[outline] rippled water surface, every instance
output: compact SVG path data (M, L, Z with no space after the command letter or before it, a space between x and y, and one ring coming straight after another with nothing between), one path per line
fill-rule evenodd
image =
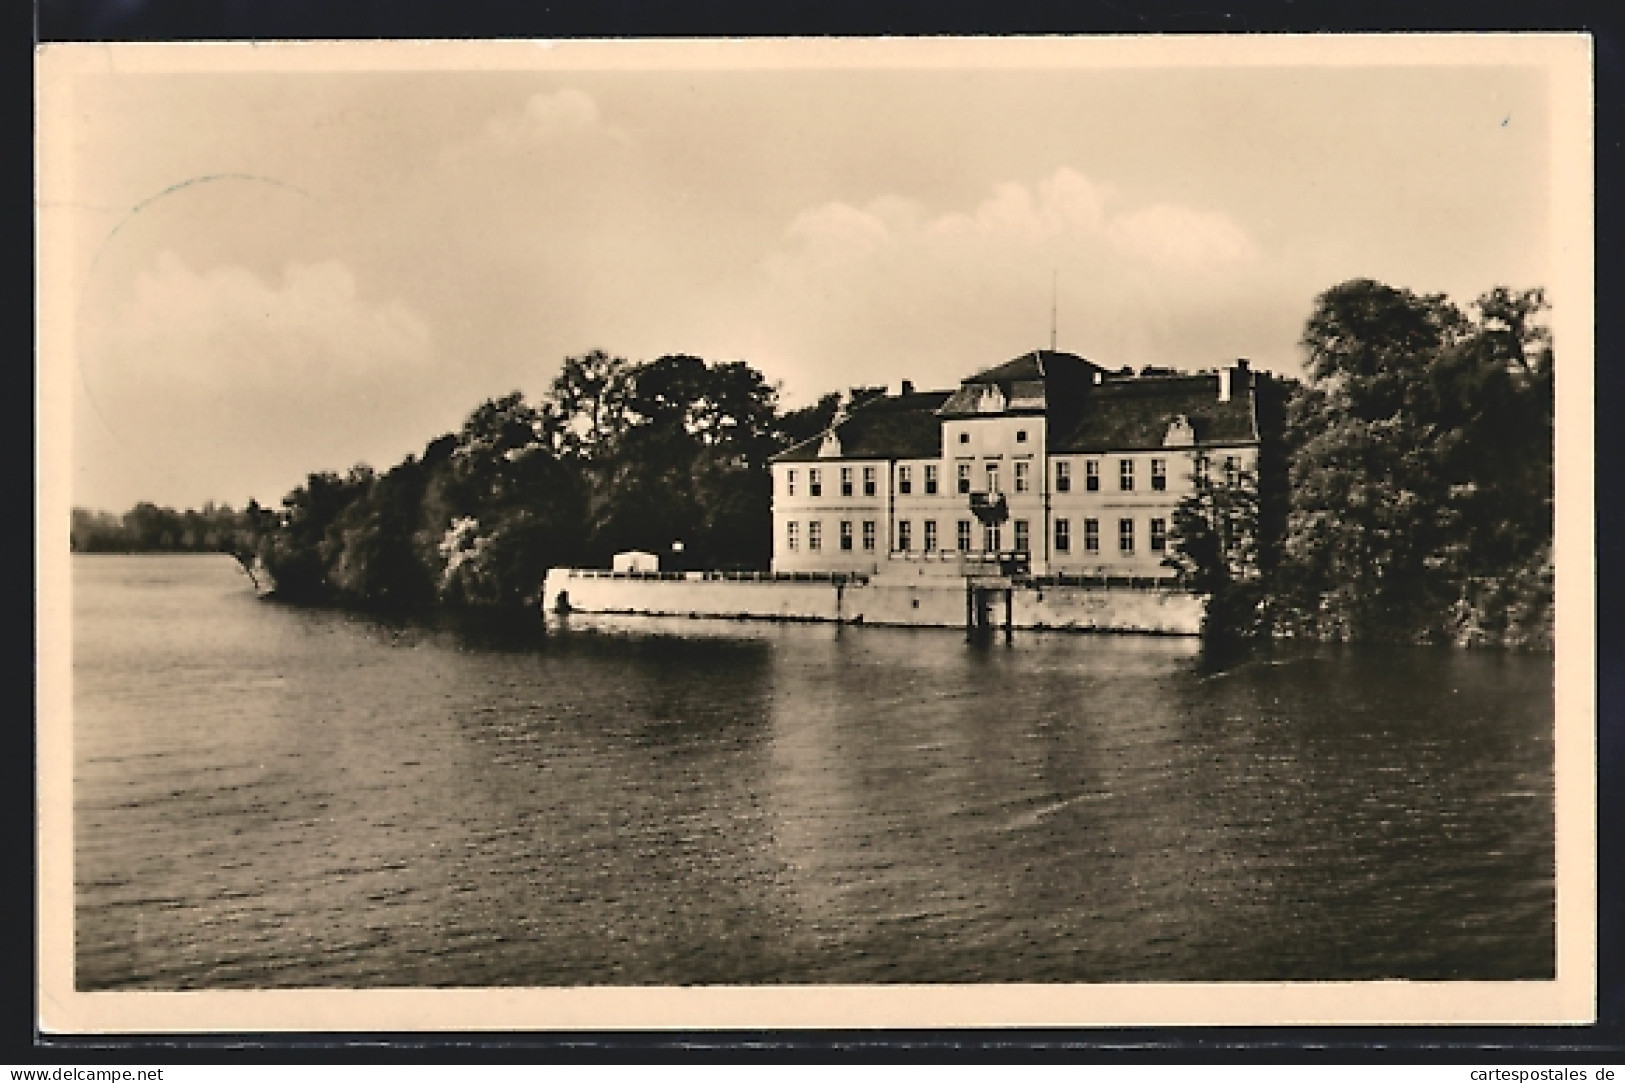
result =
M1327 651L1257 660L1211 674L1186 639L1031 634L975 645L953 631L583 618L524 644L481 644L461 635L261 602L227 557L74 557L76 956L79 988L1171 980L1551 977L1554 959L1551 659L1439 650Z

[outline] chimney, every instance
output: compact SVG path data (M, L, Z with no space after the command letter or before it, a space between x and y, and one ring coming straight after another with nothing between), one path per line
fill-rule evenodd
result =
M1234 393L1247 391L1251 386L1250 362L1245 357L1235 360L1234 367L1219 369L1219 383L1218 402L1229 402Z
M901 395L906 396L914 393L914 385L912 381L904 378L901 382Z

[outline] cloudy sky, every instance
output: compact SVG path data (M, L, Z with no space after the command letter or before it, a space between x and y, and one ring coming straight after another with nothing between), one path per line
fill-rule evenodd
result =
M41 226L67 269L58 288L71 292L73 502L118 511L143 498L179 506L254 498L273 504L308 472L366 462L383 469L453 427L481 400L516 388L538 398L565 357L598 347L636 361L675 352L756 364L794 405L855 382L941 386L1049 341L1052 281L1057 284L1059 346L1108 365L1208 367L1242 355L1273 371L1299 372L1296 340L1317 291L1363 275L1466 302L1494 285L1550 285L1550 87L1540 66L1097 65L1098 52L1044 64L758 65L746 50L679 68L628 61L610 45L564 57L540 53L529 70L159 72L92 64L73 77L42 120L64 163L41 183Z

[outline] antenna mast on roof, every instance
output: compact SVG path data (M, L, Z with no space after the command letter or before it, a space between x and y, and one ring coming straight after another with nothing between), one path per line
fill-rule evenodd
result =
M1057 335L1057 299L1058 271L1052 268L1052 311L1050 345L1051 352L1056 351Z

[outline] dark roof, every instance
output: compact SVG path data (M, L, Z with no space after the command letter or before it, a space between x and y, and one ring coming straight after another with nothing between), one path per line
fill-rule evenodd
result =
M1092 388L1082 414L1066 430L1050 432L1049 453L1054 454L1162 448L1168 425L1178 416L1189 418L1199 444L1230 444L1256 442L1257 436L1251 391L1240 386L1228 402L1218 402L1219 377L1215 374L1108 379Z
M1052 350L1035 350L978 373L962 381L962 385L942 407L944 416L975 416L979 388L997 384L1009 403L1008 412L1044 412L1048 392L1055 391L1061 395L1074 394L1078 385L1092 382L1100 367L1076 355Z
M1252 392L1242 385L1228 402L1218 402L1219 375L1135 376L1106 375L1099 384L1079 379L1098 367L1076 356L1039 351L976 375L955 391L912 392L894 397L862 388L836 428L841 444L840 459L920 459L941 457L941 418L956 415L955 404L973 400L975 386L1000 381L1007 395L1047 397L1048 453L1052 454L1162 449L1169 425L1180 415L1190 420L1198 445L1257 443L1258 438ZM774 456L773 461L818 461L823 432Z
M1100 367L1083 358L1070 353L1048 350L1035 350L969 377L964 383L997 383L1002 385L1017 381L1041 380L1061 368L1083 368L1094 370Z
M835 426L841 443L841 459L886 459L935 458L941 455L941 423L937 413L950 396L949 391L929 391L864 399L851 408L848 417ZM774 456L772 461L816 461L825 434L821 433Z

